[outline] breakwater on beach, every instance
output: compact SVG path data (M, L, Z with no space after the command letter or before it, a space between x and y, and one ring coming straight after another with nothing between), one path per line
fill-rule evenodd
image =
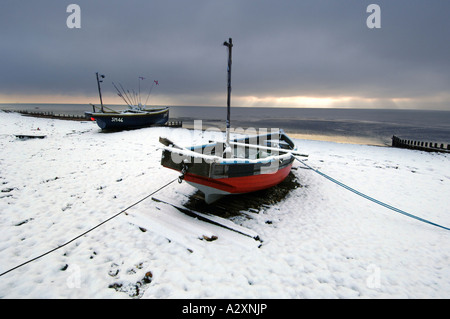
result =
M405 139L396 136L392 136L392 146L395 147L403 148L433 152L443 152L450 153L450 144L438 143L437 142L421 141Z
M36 117L47 118L55 118L59 119L68 120L85 121L87 117L83 116L74 114L56 114L53 112L32 111L25 110L16 110L18 111L13 111L23 115Z

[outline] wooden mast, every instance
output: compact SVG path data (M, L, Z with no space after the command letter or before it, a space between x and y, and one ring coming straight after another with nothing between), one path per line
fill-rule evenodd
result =
M224 41L223 45L228 47L228 71L227 69L228 74L227 89L228 89L227 100L227 111L226 132L226 147L230 147L230 142L229 144L230 138L229 139L230 129L230 110L231 88L231 77L232 55L232 48L233 46L231 37L228 42Z
M96 72L96 75L98 87L99 94L101 106L101 112L104 112L102 98L101 92L100 83L104 81L100 80L99 79L99 74L100 73ZM101 78L105 78L105 76L100 74Z

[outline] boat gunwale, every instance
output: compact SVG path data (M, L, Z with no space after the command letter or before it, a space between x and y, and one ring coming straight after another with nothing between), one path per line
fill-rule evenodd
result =
M162 149L172 153L175 153L181 156L191 157L196 158L200 158L211 163L226 164L254 164L258 163L265 164L276 161L283 160L287 159L293 156L288 150L280 150L280 152L284 152L287 154L272 155L262 158L258 159L242 158L224 158L214 155L208 155L189 150L190 149L181 149L168 146L163 146ZM214 145L213 143L209 145Z
M90 116L95 117L119 117L123 116L128 117L140 117L156 115L163 114L169 111L169 110L168 106L167 108L158 110L156 111L149 110L145 110L141 113L125 113L105 112L84 112Z

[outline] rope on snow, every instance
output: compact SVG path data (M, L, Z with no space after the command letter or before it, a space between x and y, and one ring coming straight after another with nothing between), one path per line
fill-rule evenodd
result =
M434 226L450 231L450 228L443 226L422 218L406 212L402 210L390 205L385 203L365 194L360 192L349 186L314 168L310 166L303 161L295 157L295 159L305 166L310 169L334 183L358 195L375 203L391 210L409 217Z
M142 202L161 190L177 180L177 178L160 187L160 188L150 194L131 205L126 208L118 213L114 215L102 222L93 227L81 234L75 237L61 245L40 255L29 260L10 269L0 274L0 277L14 270L34 261L43 257L67 245L97 228L106 223L125 212L131 208Z

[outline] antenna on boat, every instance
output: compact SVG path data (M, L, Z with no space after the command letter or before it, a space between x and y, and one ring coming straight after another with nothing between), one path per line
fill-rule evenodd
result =
M136 92L135 92L133 88L132 90L134 98L134 103L137 107L138 105L138 96Z
M132 104L132 100L131 99L127 94L121 83L119 83L119 85L121 88L126 97L127 97L128 101L130 101L130 103L127 103L130 108L131 108Z
M140 81L145 79L144 77L140 76L138 78L138 83L139 99L139 107L143 106L142 105L141 100L141 94L140 85Z
M229 42L224 41L223 45L228 47L228 70L227 68L228 75L227 87L228 91L227 98L227 111L226 132L226 147L229 148L230 146L230 136L229 138L230 130L230 109L231 87L231 77L232 55L232 49L233 45L232 42L232 38L229 38Z
M100 85L101 81L102 83L103 81L99 79L99 74L100 73L96 72L96 75L98 87L99 94L101 107L101 112L104 112L102 98L101 90ZM105 78L105 75L100 75L101 78Z
M147 104L147 102L148 100L152 90L155 84L158 86L159 85L159 81L155 80L153 81L148 94L146 100L144 104L144 108Z
M112 83L113 85L117 91L118 96L122 98L129 107L130 105L129 103L123 94L117 87L113 81Z

